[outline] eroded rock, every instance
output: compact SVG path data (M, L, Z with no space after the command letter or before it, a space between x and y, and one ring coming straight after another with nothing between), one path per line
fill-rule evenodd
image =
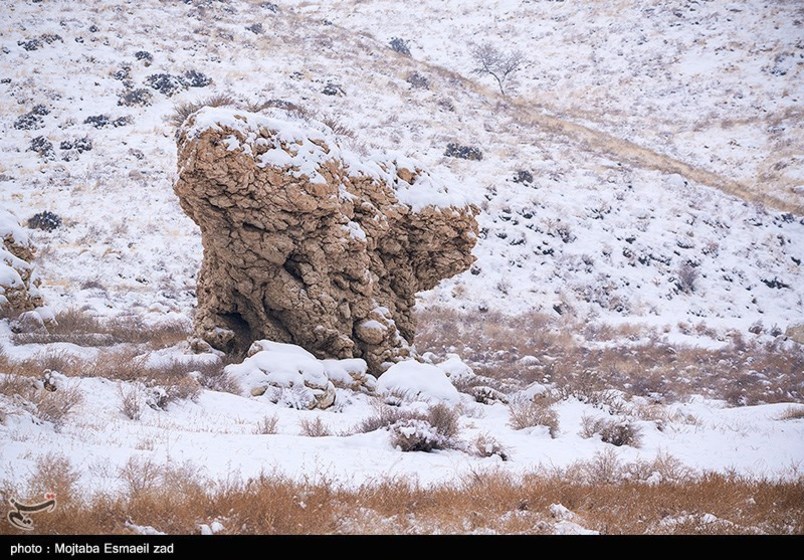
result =
M326 127L223 108L204 108L187 119L178 137L179 176L174 188L183 209L201 228L204 256L198 283L198 309L195 324L196 335L218 350L244 353L253 341L261 339L297 344L320 358L363 358L372 373L378 374L394 363L410 355L416 327L411 313L416 292L431 289L441 280L467 269L474 260L471 251L477 239L476 207L446 190L433 175L401 157L362 158L340 147Z

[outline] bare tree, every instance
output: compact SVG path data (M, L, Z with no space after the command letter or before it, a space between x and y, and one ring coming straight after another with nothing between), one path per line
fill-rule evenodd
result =
M502 95L506 96L505 87L506 80L520 68L524 62L524 57L520 51L503 52L495 47L490 43L486 42L479 45L473 45L471 53L478 66L473 72L480 75L487 74L491 75L497 82Z

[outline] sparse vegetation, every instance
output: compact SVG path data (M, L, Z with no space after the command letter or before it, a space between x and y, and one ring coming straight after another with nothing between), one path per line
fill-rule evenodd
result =
M398 37L393 37L389 43L390 48L396 52L404 56L410 57L411 53L409 47L409 41L403 39Z
M312 437L323 437L331 435L331 432L327 425L322 421L320 417L316 417L312 419L305 418L300 421L301 432L303 436Z
M510 418L509 423L514 429L519 430L536 426L544 426L548 428L549 433L552 438L557 438L559 431L559 424L558 415L551 407L556 402L556 398L546 395L537 395L532 398L519 398L512 401L509 405L509 410Z
M52 231L61 226L62 222L61 218L53 212L48 211L44 211L36 214L29 219L27 223L28 227L32 229L38 229L46 231Z
M263 417L258 423L255 429L255 434L271 435L277 433L278 421L278 417L274 415Z
M444 155L447 157L451 157L468 160L479 161L483 159L483 153L479 148L472 146L467 146L456 143L448 143Z
M122 413L131 420L140 420L142 412L142 403L139 391L136 386L126 385L125 388L122 384L119 388L121 400L120 408Z
M612 397L612 390L621 390L627 399L633 396L661 398L663 402L671 403L696 395L725 400L734 406L778 402L804 402L804 350L796 346L780 352L779 342L749 344L740 338L718 349L705 348L672 344L662 340L657 333L640 331L645 341L634 345L627 336L634 326L602 330L586 329L592 339L585 341L574 337L571 333L584 331L586 325L574 325L571 317L552 318L541 313L528 313L517 316L505 316L492 312L465 313L441 308L431 308L418 315L417 345L437 353L457 352L472 366L476 373L493 381L496 388L524 387L533 382L550 384L565 397L578 398L585 402L606 404ZM601 347L587 342L614 342Z
M473 443L474 450L477 455L481 457L487 457L498 456L503 461L507 461L509 458L509 453L497 439L488 434L479 434Z
M804 481L747 480L730 475L708 474L693 478L678 469L672 458L661 456L651 462L622 464L610 454L602 454L594 460L567 468L524 475L520 481L496 471L480 473L453 485L421 485L405 478L348 487L326 480L296 482L286 478L265 475L245 481L214 484L188 465L160 466L150 461L132 460L118 472L127 489L121 494L97 493L86 495L75 492L78 474L65 456L42 457L28 487L0 486L0 498L41 496L43 492L56 491L60 505L51 514L39 516L33 534L129 534L128 523L147 525L170 534L197 534L199 520L225 518L228 531L247 534L404 534L465 533L473 530L506 534L551 534L555 526L552 504L562 504L576 515L576 521L586 528L608 534L801 534L804 530Z

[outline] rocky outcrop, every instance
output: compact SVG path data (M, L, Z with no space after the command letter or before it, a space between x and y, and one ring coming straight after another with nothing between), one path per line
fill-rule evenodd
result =
M198 281L198 307L195 323L196 335L216 349L244 353L253 340L263 339L296 344L320 358L364 358L371 373L379 374L392 364L410 355L416 327L411 313L416 292L433 288L439 281L467 269L475 259L470 253L477 239L476 207L442 187L436 177L403 158L362 158L340 147L328 130L305 123L228 109L205 108L189 117L179 133L177 194L183 209L201 228L204 257Z
M6 210L0 209L0 317L7 317L16 318L25 313L41 307L43 303L38 287L40 282L31 263L34 256L34 251L27 234L15 217Z

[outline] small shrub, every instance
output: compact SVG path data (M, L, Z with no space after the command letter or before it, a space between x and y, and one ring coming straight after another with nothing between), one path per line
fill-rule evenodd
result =
M38 136L31 140L28 150L36 153L45 160L51 160L55 159L55 152L52 143L43 136Z
M481 457L486 457L499 456L502 461L506 461L510 458L508 452L496 438L487 434L481 434L474 440L474 449L476 454Z
M513 182L518 183L528 184L532 184L534 180L533 174L529 171L525 170L518 170L514 175Z
M51 452L38 458L29 484L29 493L41 496L47 493L52 493L56 495L56 500L68 504L76 491L76 485L80 478L80 475L70 462L69 458L63 455Z
M121 81L125 83L131 83L131 66L125 65L112 73L112 77L116 80Z
M260 35L264 33L264 28L262 24L262 23L257 22L249 26L246 26L245 29L257 35Z
M94 127L99 129L107 126L111 124L110 118L106 115L95 115L87 117L84 121L84 124L90 124Z
M617 446L627 445L633 447L639 447L641 443L641 428L631 421L607 421L602 427L600 431L601 441Z
M557 414L551 407L557 401L553 398L545 395L538 395L532 399L527 399L521 398L513 400L509 405L509 425L515 429L519 430L535 426L547 426L551 438L557 438L559 431L559 422Z
M73 140L65 140L60 143L59 148L62 150L74 150L80 154L81 153L92 150L92 141L89 137L86 137Z
M405 420L401 420L395 423L391 427L391 441L394 446L405 452L417 451L428 452L439 449L443 449L447 447L448 442L430 423L423 419L412 418Z
M403 451L421 451L428 452L433 450L451 448L455 446L455 439L459 431L458 415L454 409L444 404L438 404L430 407L426 414L413 414L401 418L390 425L391 439L392 445L399 448Z
M374 415L366 418L356 425L351 432L356 433L367 433L382 429L389 427L400 420L415 417L413 413L402 411L399 407L385 406L381 406Z
M153 96L152 96L151 92L143 88L129 90L122 94L118 100L118 105L123 106L138 106L143 107L151 105Z
M443 110L450 112L455 112L455 107L452 101L446 98L442 98L437 101L437 106Z
M429 89L429 80L423 75L417 72L412 72L407 76L406 81L410 84L412 88L417 89Z
M41 390L37 391L33 398L33 403L36 408L36 416L42 420L53 423L58 432L66 421L66 418L73 408L80 404L83 399L82 395L76 386L72 386L54 391L48 390Z
M700 274L700 270L688 261L681 265L677 273L676 287L682 292L686 294L690 294L694 292L696 282Z
M615 452L609 448L601 452L596 453L592 460L582 463L583 481L588 484L598 485L607 484L616 484L622 480L623 467Z
M187 89L188 85L183 77L164 73L149 75L145 80L145 84L168 97L170 97Z
M804 407L798 406L790 406L784 411L780 417L780 420L797 420L804 419Z
M142 401L140 392L136 386L128 386L124 390L122 385L119 389L121 400L120 410L128 419L137 421L141 419L142 411Z
M197 369L199 370L195 372L195 378L202 387L213 391L226 392L236 394L240 394L240 389L238 385L225 371L225 367L228 363L205 364Z
M202 73L195 70L190 70L184 73L183 77L186 83L190 87L199 88L208 86L212 83L212 79L206 75Z
M271 435L277 433L278 418L275 414L271 416L266 416L259 421L256 426L254 433L259 434Z
M390 48L394 51L404 56L410 57L411 55L408 41L398 37L393 37L389 43Z
M18 130L36 130L44 127L44 121L41 114L38 114L32 111L22 115L15 120L13 127Z
M166 404L182 400L187 400L196 401L200 395L202 390L200 384L191 376L187 375L183 375L165 385L165 390L167 394L167 400Z
M34 51L42 48L43 44L41 40L37 38L30 39L17 41L17 45L22 47L25 51Z
M345 95L345 93L341 86L336 84L331 83L327 83L322 90L323 94L331 96L335 96L339 95L341 96Z
M479 161L483 159L483 154L481 150L475 147L462 145L455 143L448 143L447 147L444 154L445 156L469 160Z
M304 419L300 420L301 434L310 437L323 437L331 435L331 432L324 422L318 417L311 419Z
M187 102L178 104L174 107L174 111L169 120L170 123L176 127L178 127L192 114L204 107L212 107L233 106L238 103L233 97L227 94L216 94L196 102Z
M62 221L60 217L54 213L49 211L45 211L36 214L29 219L27 223L28 227L32 229L37 229L45 231L53 231L62 225Z
M459 418L457 413L454 408L442 403L439 403L429 407L426 418L430 425L434 427L439 434L450 440L459 434Z
M151 53L147 51L142 50L135 53L135 57L138 61L142 61L146 67L150 66L153 61L153 57Z
M51 44L57 41L62 42L63 42L63 40L61 36L57 34L49 34L47 33L40 36L41 40L45 42L47 44Z
M586 415L581 418L582 426L579 435L585 438L589 438L595 435L599 435L602 441L619 447L625 445L638 448L641 444L641 428L631 420L615 419L594 419Z

